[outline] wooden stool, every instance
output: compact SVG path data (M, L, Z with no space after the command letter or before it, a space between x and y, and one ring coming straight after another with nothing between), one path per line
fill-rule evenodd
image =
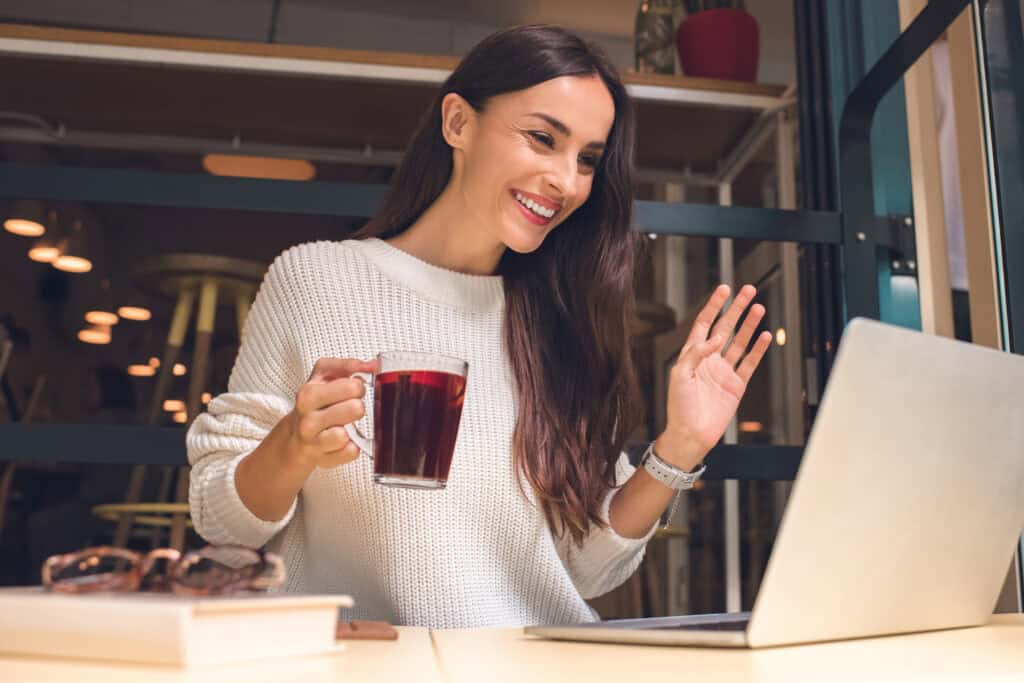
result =
M251 302L267 268L266 264L248 260L200 254L166 254L146 260L136 269L136 280L143 289L175 299L176 304L146 422L150 427L160 424L163 404L169 390L174 366L183 346L195 299L199 299L196 321L196 334L186 406L188 425L199 413L202 406L201 398L207 381L209 360L217 303L233 304L240 338ZM164 483L175 482L173 494L168 490L171 486L162 486L161 498L173 498L173 508L161 507L158 511L171 517L152 517L154 503L139 503L146 477L146 465L137 465L132 469L124 504L98 507L95 511L99 516L118 521L113 540L115 546L125 547L135 522L170 527L170 547L183 549L188 516L189 467L165 468Z

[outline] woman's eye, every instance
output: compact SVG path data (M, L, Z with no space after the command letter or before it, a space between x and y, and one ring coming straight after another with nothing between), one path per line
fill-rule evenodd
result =
M542 144L550 148L554 148L554 141L552 137L546 133L541 132L537 131L531 131L529 134L533 139Z
M579 158L580 165L592 170L595 169L599 162L599 157L595 155L581 155Z

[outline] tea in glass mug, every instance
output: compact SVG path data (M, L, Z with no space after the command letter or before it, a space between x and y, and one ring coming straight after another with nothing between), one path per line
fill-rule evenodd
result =
M373 376L373 439L367 438L354 424L350 425L349 434L360 449L374 459L373 480L377 483L390 486L425 489L443 489L446 485L455 447L465 395L468 363L460 359L440 354L400 351L378 353L378 370Z

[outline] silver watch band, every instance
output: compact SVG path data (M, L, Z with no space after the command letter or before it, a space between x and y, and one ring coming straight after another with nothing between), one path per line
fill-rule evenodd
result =
M648 473L660 482L674 490L690 490L707 468L702 462L699 468L692 472L686 472L665 461L654 452L654 442L650 443L641 459L641 464Z

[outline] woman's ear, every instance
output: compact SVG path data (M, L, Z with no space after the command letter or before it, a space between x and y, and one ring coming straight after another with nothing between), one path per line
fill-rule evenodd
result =
M476 113L472 106L461 96L456 93L449 93L443 98L441 107L442 133L448 145L454 149L464 149L474 122Z

